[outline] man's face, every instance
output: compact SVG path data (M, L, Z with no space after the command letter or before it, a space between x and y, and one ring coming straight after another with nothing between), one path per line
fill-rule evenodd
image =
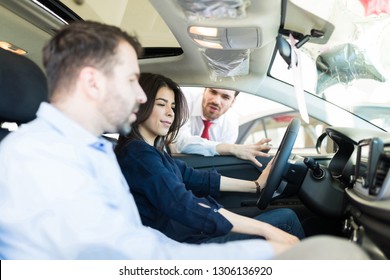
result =
M218 118L222 115L231 107L235 100L235 91L231 90L220 89L212 88L206 88L204 92L202 103L202 108L204 117L209 120L214 120Z
M138 81L140 71L135 50L127 42L121 42L118 47L117 58L117 62L111 73L107 78L106 89L106 94L102 104L102 109L109 127L106 131L111 132L118 132L126 136L131 130L131 125L136 119L136 113L138 110L139 105L146 102L146 96Z

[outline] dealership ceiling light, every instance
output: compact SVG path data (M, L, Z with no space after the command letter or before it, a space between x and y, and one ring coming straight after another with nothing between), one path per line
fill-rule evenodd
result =
M21 55L23 55L27 54L27 51L12 44L8 42L4 41L0 41L0 48L1 48L8 51Z

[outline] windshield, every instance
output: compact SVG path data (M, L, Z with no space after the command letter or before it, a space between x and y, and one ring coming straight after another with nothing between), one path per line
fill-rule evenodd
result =
M390 48L390 10L388 1L378 0L328 0L324 1L310 0L288 0L293 4L333 24L334 28L328 41L323 44L315 43L310 39L296 50L299 61L298 65L303 89L355 114L377 126L390 132L390 56L385 54ZM72 0L61 0L84 19L91 19L117 25L131 33L135 32L144 47L179 47L178 43L167 26L157 12L148 1L137 1L137 6L128 0L117 0L115 6L109 1L99 0L85 1L84 5L78 5ZM269 75L297 87L297 79L278 52L269 71ZM294 44L286 35L287 43Z
M294 4L317 15L333 24L335 28L330 38L326 44L314 44L309 41L299 48L295 50L299 59L299 67L302 74L301 79L304 90L327 100L365 119L387 131L390 131L390 57L387 53L390 48L390 10L388 1L376 0L329 0L325 1L291 0ZM297 82L285 62L278 53L270 70L270 75L291 84L296 84Z

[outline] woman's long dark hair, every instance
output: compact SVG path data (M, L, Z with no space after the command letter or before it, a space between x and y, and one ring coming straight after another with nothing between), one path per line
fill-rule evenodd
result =
M185 97L177 83L166 77L158 74L146 73L142 73L140 77L139 82L147 97L147 102L141 105L138 111L136 120L132 125L132 130L128 136L120 136L114 151L118 154L127 143L132 140L144 140L139 130L139 125L148 119L152 113L157 93L160 88L166 87L170 89L174 92L175 102L175 106L174 110L175 116L171 126L166 136L158 136L155 141L154 146L161 151L175 140L179 130L184 124L188 120L189 114L188 106Z

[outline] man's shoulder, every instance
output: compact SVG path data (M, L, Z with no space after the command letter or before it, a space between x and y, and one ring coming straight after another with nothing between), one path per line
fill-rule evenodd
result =
M218 118L219 122L224 125L233 125L238 126L239 122L239 116L234 110L230 109L224 114Z
M61 138L56 130L46 125L39 119L36 119L28 123L22 125L15 131L11 132L0 142L1 152L4 152L4 150L15 151L15 150L27 152L30 149L36 149L40 148L45 150L49 148L50 145L61 142Z
M17 130L10 133L0 142L0 156L1 162L7 164L11 164L11 162L19 162L25 159L40 158L45 154L47 154L49 149L50 143L49 141L45 141L46 137L45 137L39 132L34 130L33 124L26 124ZM39 162L35 163L39 165Z
M17 130L9 132L9 134L2 140L1 145L11 145L17 141L22 141L26 139L29 135L29 134L34 132L33 127L33 125L34 121L31 122L26 124L23 124L17 128Z

